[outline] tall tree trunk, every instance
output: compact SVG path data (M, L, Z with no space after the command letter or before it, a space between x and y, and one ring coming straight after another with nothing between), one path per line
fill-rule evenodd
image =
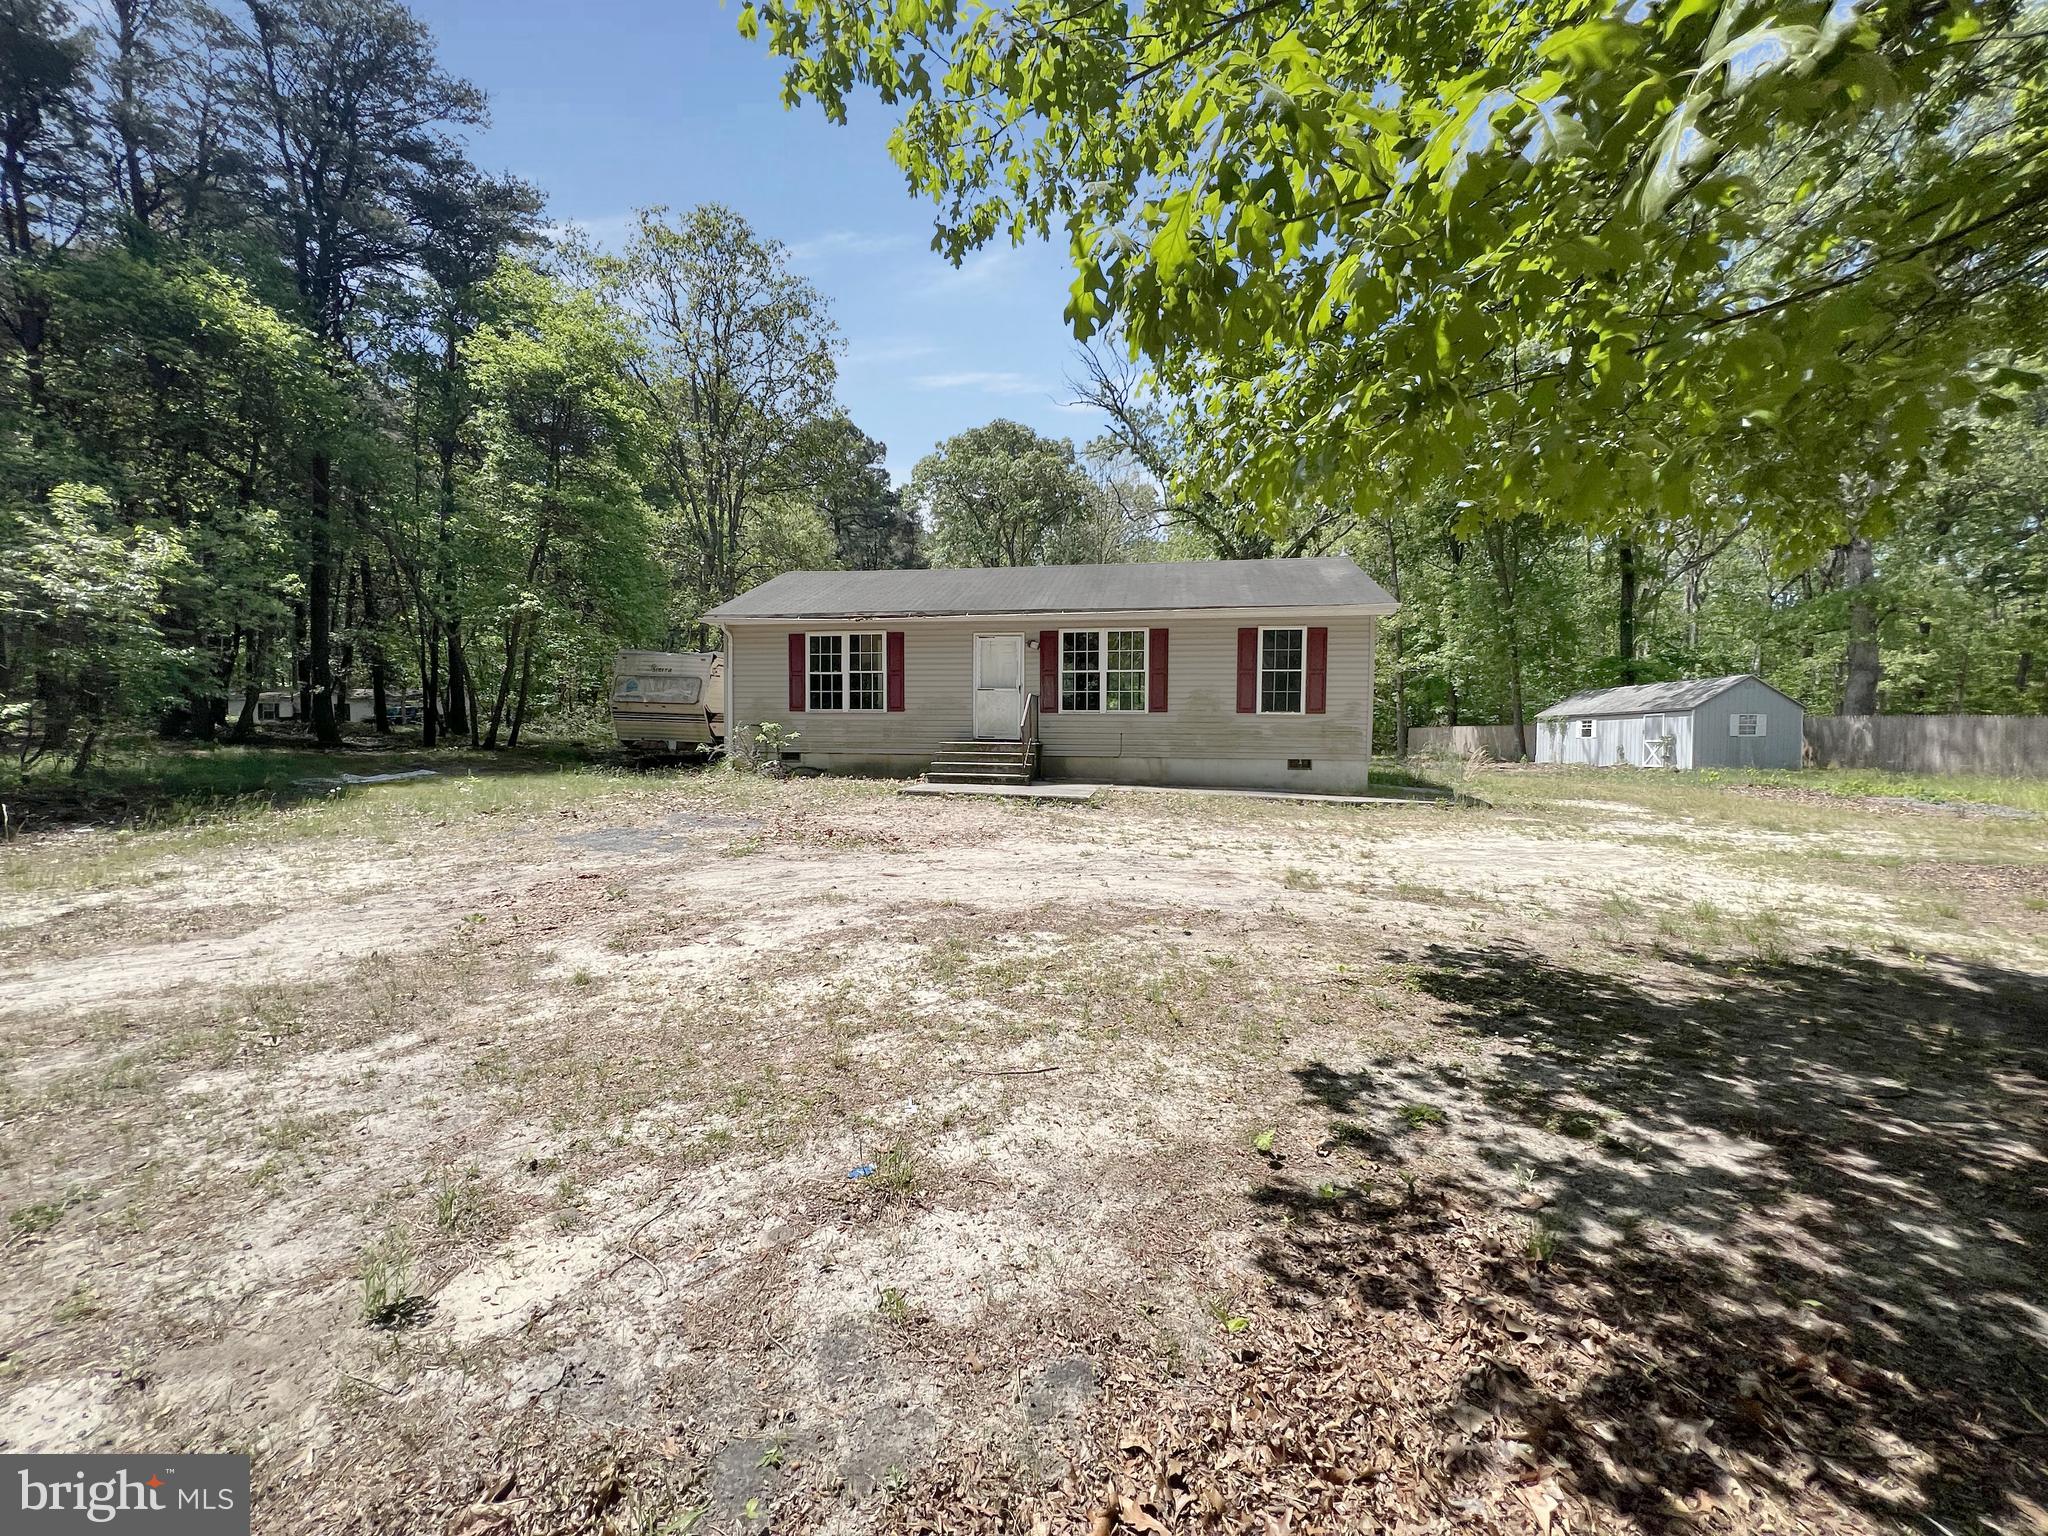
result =
M112 115L120 147L122 190L129 214L140 225L147 225L151 211L142 166L139 140L142 110L138 100L137 59L142 0L110 0L114 18L116 105Z
M1489 524L1486 535L1486 547L1493 570L1504 628L1503 633L1508 691L1508 704L1514 730L1517 759L1525 761L1529 758L1523 672L1523 657L1516 600L1519 541L1510 525Z
M245 632L238 624L233 630L218 665L213 686L202 696L193 700L193 729L195 737L204 741L215 741L225 720L226 700L232 686L236 663L241 650Z
M1394 752L1397 759L1404 759L1408 754L1409 722L1405 690L1404 638L1399 615L1392 620L1392 647L1394 666L1394 689L1395 723ZM1381 523L1388 559L1389 594L1399 603L1400 571L1398 549L1392 524L1390 520Z
M507 629L503 661L497 694L484 744L487 749L495 748L499 728L505 713L510 688L522 640L530 646L530 626L527 614L522 613L514 617ZM536 589L550 543L550 531L544 520L524 572L524 589L530 593Z
M245 743L252 739L260 702L262 666L266 650L266 636L260 631L250 636L247 668L244 675L243 704L241 715L230 733L229 740L235 743Z
M376 635L376 626L380 616L376 600L372 570L368 555L359 556L359 576L363 625L366 636L364 644L369 660L374 725L378 735L388 737L393 733L387 705L388 668L381 638Z
M39 753L64 749L69 742L75 713L75 702L69 685L55 674L39 669L36 676L36 700L42 708L44 719Z
M421 710L421 745L425 748L437 747L440 737L440 690L441 686L440 659L441 638L437 619L428 614L422 618L422 641L419 652L419 667Z
M447 667L448 707L444 724L450 734L469 734L474 745L475 695L473 681L469 673L459 619L451 613L447 620Z
M454 583L454 563L451 546L457 501L455 466L461 378L460 336L463 328L458 310L452 298L442 307L441 330L444 347L440 375L440 408L433 426L438 474L437 484L436 540L432 576L435 606L446 627L446 713L434 732L437 741L442 728L452 734L469 734L474 742L473 709Z
M316 740L322 748L337 749L343 744L335 707L335 682L332 659L333 595L332 461L324 452L315 455L312 462L312 512L308 593L308 640L311 719Z
M1617 653L1620 665L1620 679L1623 684L1634 684L1639 680L1636 662L1637 642L1637 611L1639 588L1637 549L1632 535L1624 535L1617 543L1619 578Z
M293 685L297 691L296 708L296 719L302 726L311 717L311 677L306 638L306 609L303 602L293 604Z
M1877 711L1881 664L1877 612L1872 589L1875 579L1874 551L1868 539L1859 533L1843 549L1842 584L1849 597L1849 622L1845 661L1845 677L1841 712L1846 715L1874 715Z
M527 711L530 687L534 642L533 631L529 629L523 648L517 697L514 707L507 742L508 749L517 747L520 733Z
M508 626L505 639L504 654L496 697L482 744L486 750L495 750L500 725L505 713L516 669L517 654L524 626L523 616L514 618Z

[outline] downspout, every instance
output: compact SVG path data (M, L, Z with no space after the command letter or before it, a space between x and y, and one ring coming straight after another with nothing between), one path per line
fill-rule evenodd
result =
M733 631L729 625L720 623L721 651L723 661L725 750L728 763L732 762L737 743L742 739L743 726L736 713L738 695L734 662L735 650Z

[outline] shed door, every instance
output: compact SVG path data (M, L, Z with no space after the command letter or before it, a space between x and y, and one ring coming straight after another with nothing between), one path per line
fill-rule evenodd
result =
M974 645L973 727L976 739L1018 740L1024 701L1023 672L1023 635L1004 635L976 635Z
M1654 768L1675 768L1675 738L1666 717L1662 715L1645 716L1642 725L1643 766Z

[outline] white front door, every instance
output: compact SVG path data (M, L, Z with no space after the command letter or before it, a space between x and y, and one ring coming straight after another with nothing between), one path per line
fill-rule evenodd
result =
M1020 634L975 636L974 647L973 728L976 739L1016 740L1019 736L1024 698L1023 673L1024 637Z

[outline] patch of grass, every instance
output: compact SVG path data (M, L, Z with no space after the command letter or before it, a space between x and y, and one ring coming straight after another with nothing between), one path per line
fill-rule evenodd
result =
M413 1253L409 1236L403 1228L393 1224L363 1250L359 1261L360 1313L365 1324L372 1328L391 1331L412 1327L423 1321L432 1304L414 1291L412 1269Z
M899 1286L887 1286L877 1294L875 1313L882 1323L893 1328L906 1328L914 1321L915 1311L907 1295Z
M64 1213L65 1205L52 1202L40 1202L12 1209L8 1215L9 1238L31 1238L47 1233L55 1227Z
M1660 914L1656 927L1661 937L1689 949L1706 948L1722 942L1725 932L1725 914L1711 901L1701 900Z
M1414 756L1404 759L1375 756L1369 765L1369 784L1379 786L1442 789L1455 789L1462 780L1461 765L1453 760Z
M1575 1140L1592 1140L1600 1134L1603 1122L1598 1115L1579 1111L1561 1111L1550 1116L1546 1123L1546 1129Z
M1559 1233L1539 1217L1531 1220L1528 1225L1525 1237L1525 1253L1536 1264L1548 1264L1557 1252L1561 1241Z
M1224 1332L1232 1334L1243 1332L1250 1327L1251 1318L1240 1309L1234 1298L1226 1294L1219 1293L1203 1298L1204 1309L1210 1317Z
M98 1314L101 1310L96 1293L88 1286L81 1285L76 1287L53 1309L52 1316L58 1324L66 1324L86 1319Z
M1602 933L1610 943L1623 943L1642 916L1643 908L1639 901L1618 893L1605 896L1600 907Z
M877 1186L899 1197L908 1197L919 1183L920 1171L914 1152L908 1147L899 1143L886 1148L877 1158L874 1180Z
M564 1173L558 1179L554 1192L554 1224L557 1230L570 1231L581 1225L585 1217L583 1206L584 1191L582 1185L570 1174Z
M1391 893L1395 899L1420 904L1441 904L1451 900L1450 893L1440 887L1423 883L1401 880L1392 885Z
M434 1193L432 1202L436 1227L453 1236L471 1237L484 1233L494 1225L496 1215L495 1202L479 1168L472 1165L459 1175L443 1179Z
M1289 866L1283 873L1283 884L1287 889L1308 892L1320 890L1323 884L1321 877L1312 870L1297 866Z
M1737 920L1734 926L1737 937L1758 961L1768 964L1782 964L1791 958L1793 950L1791 925L1784 915L1773 910L1764 909Z
M302 1153L308 1147L328 1136L334 1128L335 1117L322 1114L308 1115L286 1114L260 1128L257 1134L258 1145L273 1153Z
M1440 1127L1448 1121L1447 1112L1436 1106L1418 1102L1405 1104L1397 1110L1397 1117L1411 1130Z

